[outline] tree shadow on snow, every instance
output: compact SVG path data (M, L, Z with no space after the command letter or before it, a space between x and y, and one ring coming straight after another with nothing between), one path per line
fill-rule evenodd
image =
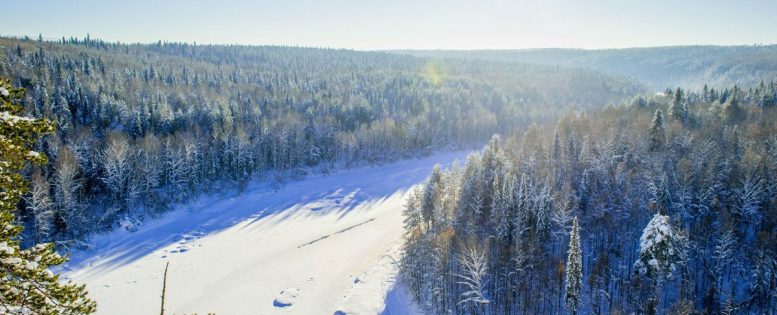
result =
M147 221L136 231L117 230L93 237L89 242L90 249L73 251L68 264L63 267L63 271L78 271L81 277L97 276L131 263L141 258L174 244L180 244L162 255L175 255L192 249L187 245L200 238L218 233L238 224L243 224L240 228L253 230L270 228L294 216L319 216L336 214L339 220L355 211L366 211L392 197L406 193L411 187L424 181L431 171L433 166L438 163L446 167L455 159L463 160L468 152L445 152L421 159L407 160L386 165L347 170L324 176L320 175L290 182L279 189L272 189L271 185L255 185L238 196L205 196L190 205L180 207L163 215L159 218Z

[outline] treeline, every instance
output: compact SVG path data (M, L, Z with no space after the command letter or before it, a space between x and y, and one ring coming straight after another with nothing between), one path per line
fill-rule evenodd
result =
M736 84L742 86L753 86L762 81L771 81L777 79L777 45L751 45L749 46L679 46L593 50L553 48L545 49L504 50L436 51L401 51L411 55L427 57L441 57L491 60L552 65L588 69L633 77L647 83L657 92L669 87L681 86L694 89L701 89L704 84L720 88L730 87Z
M25 226L24 244L55 241L67 246L91 232L120 225L131 227L145 216L156 215L174 203L225 187L244 187L253 177L269 175L272 180L303 174L309 169L391 160L421 154L437 149L458 147L486 141L494 132L505 132L533 121L546 120L567 107L579 109L614 101L645 89L635 82L586 71L557 69L552 67L481 62L451 62L380 53L286 47L210 46L177 43L133 44L110 43L90 38L49 42L41 40L0 38L0 76L11 77L13 84L28 91L23 103L27 115L47 118L57 123L57 132L38 143L37 149L50 157L50 165L27 169L33 186L18 217Z
M678 89L668 94L634 98L631 102L586 114L568 114L559 119L555 126L533 126L502 141L496 135L480 154L470 156L463 166L444 171L436 167L424 186L413 192L406 208L406 253L401 262L400 276L422 308L430 314L557 314L561 313L634 314L744 313L749 314L777 313L777 139L777 114L775 82L746 90L734 89L689 92Z

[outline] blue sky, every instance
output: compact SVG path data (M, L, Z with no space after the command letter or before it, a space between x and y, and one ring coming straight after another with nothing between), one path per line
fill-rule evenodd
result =
M0 5L0 35L35 36L42 34L46 39L67 36L83 37L88 33L93 37L110 41L139 42L171 41L228 44L263 44L347 48L364 50L387 49L488 49L559 47L588 48L611 48L703 44L732 45L777 43L777 1L765 0L722 1L718 0L656 0L652 1L610 0L505 0L399 0L385 1L363 0L288 0L284 1L194 0L135 0L131 1L85 0L1 0Z

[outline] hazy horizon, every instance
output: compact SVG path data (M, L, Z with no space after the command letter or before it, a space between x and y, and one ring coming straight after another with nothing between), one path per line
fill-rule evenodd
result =
M151 45L161 42L164 44L193 44L205 46L232 46L255 47L282 47L347 50L370 52L419 51L457 51L466 52L489 51L529 51L552 50L569 50L592 51L617 50L665 48L680 47L762 47L777 46L777 42L773 43L767 43L717 44L683 44L648 46L608 47L594 48L562 47L536 47L514 48L397 48L375 49L364 49L344 47L337 47L306 45L288 44L256 43L211 43L195 41L191 42L171 40L155 40L143 42L129 42L117 40L111 40L91 35L93 34L73 35L68 35L57 37L51 37L44 34L0 34L0 38L8 38L37 40L39 35L42 35L42 39L47 42L60 42L64 36L65 39L75 38L82 41L87 36L94 40L101 40L108 43L118 43L128 45Z
M112 40L100 37L88 33L81 35L68 35L57 37L50 37L43 34L0 34L1 38L11 38L37 40L38 36L42 35L43 40L49 42L59 42L63 37L66 39L75 38L82 41L87 35L92 39L104 41L108 43L117 43L129 45L152 45L160 42L164 44L193 44L205 46L232 46L255 47L283 47L304 48L323 49L346 50L373 52L414 51L460 51L465 52L469 51L473 52L480 51L512 51L567 50L593 51L616 50L641 49L683 47L760 47L777 46L777 42L773 43L752 43L730 44L675 44L648 46L601 47L595 48L584 48L567 46L551 47L495 48L400 48L365 49L346 47L338 47L298 44L258 43L213 43L196 41L156 40L141 42L136 41L132 42L117 40Z
M12 0L4 4L1 16L4 21L3 36L27 36L34 38L41 34L48 39L74 36L80 38L86 35L111 42L134 43L179 42L204 44L293 46L349 49L367 51L402 50L486 50L563 48L580 49L610 49L678 46L744 46L777 44L777 20L770 18L770 12L777 12L777 4L760 1L686 1L678 3L668 0L649 2L599 0L582 3L565 0L555 0L538 3L523 1L500 1L474 2L461 0L416 2L403 0L387 3L339 0L325 3L313 1L289 1L278 3L263 1L247 3L231 0L216 4L205 1L173 1L155 2L143 0L126 3L111 3L91 0L74 3L49 0L31 2Z

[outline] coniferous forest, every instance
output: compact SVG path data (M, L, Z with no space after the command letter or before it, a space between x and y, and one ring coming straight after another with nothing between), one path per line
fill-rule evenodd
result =
M622 0L250 1L122 1L0 0L0 315L253 315L257 314L412 315L600 315L777 315L777 1Z
M747 89L686 91L679 88L667 95L642 97L587 113L564 114L555 124L533 125L503 138L495 136L479 154L471 155L464 164L443 172L437 167L423 185L414 191L406 207L406 253L401 263L401 276L424 311L429 313L524 314L592 313L597 314L772 314L777 312L777 116L774 82Z
M228 45L164 42L136 45L87 37L83 38L0 37L0 178L0 314L78 314L144 311L152 307L125 302L162 281L161 311L163 315L171 260L171 309L186 314L206 301L223 313L285 309L295 312L371 313L373 305L358 299L376 295L388 315L394 298L424 314L777 314L777 66L775 46L694 46L601 50L359 50L281 46ZM344 300L341 304L303 304L326 292ZM163 279L125 270L153 270L165 260ZM263 303L223 301L225 295L260 297ZM465 160L432 167L439 160L468 155ZM359 286L377 283L381 290L358 291ZM315 291L316 280L327 284L327 292ZM356 248L371 241L381 251ZM185 259L207 257L201 266ZM293 264L313 260L318 268ZM291 266L283 270L269 255ZM297 274L305 281L284 283ZM64 264L73 252L76 263Z
M276 180L302 175L312 168L396 160L446 148L461 148L484 142L494 133L506 132L534 121L544 121L567 109L593 108L646 90L635 80L584 70L569 70L537 65L514 65L487 61L455 62L388 54L342 50L284 47L217 46L171 43L136 45L110 43L88 38L53 41L0 38L0 75L12 78L13 84L26 89L25 110L31 116L48 118L56 123L56 134L47 136L37 147L52 160L48 165L29 169L32 193L25 199L20 216L26 228L24 234L27 244L54 240L67 247L78 243L83 236L120 225L131 229L145 217L158 215L174 203L213 191L213 187L242 189L254 176Z

